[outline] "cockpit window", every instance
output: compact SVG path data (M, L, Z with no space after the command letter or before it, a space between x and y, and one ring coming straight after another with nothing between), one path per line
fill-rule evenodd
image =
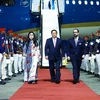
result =
M0 6L11 6L15 4L15 0L0 0Z

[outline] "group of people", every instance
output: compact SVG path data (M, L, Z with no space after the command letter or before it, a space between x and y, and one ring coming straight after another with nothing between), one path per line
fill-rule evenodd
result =
M5 28L0 28L0 85L2 85L6 84L6 80L10 80L13 78L11 77L16 77L17 75L22 73L24 69L24 58L26 58L22 56L23 52L23 46L25 42L26 38L22 37L23 36L18 36L18 34L14 33L13 30L8 30L7 33Z
M34 83L36 83L38 79L37 72L37 65L40 60L41 56L40 55L40 50L35 36L34 32L29 32L27 38L26 37L18 36L18 34L14 33L13 30L8 30L6 34L6 29L4 28L0 28L0 85L2 85L6 84L6 79L7 81L12 79L12 77L16 77L19 74L24 73L24 82L28 82L29 84Z
M80 82L80 70L82 69L87 71L91 71L89 72L94 73L95 71L96 65L95 67L95 62L96 60L98 71L98 73L96 75L100 77L100 56L99 58L100 54L100 30L96 31L96 37L95 39L93 34L90 34L90 39L87 38L87 36L85 36L81 38L79 35L79 31L78 29L74 29L73 32L73 37L68 40L66 46L67 44L67 46L66 50L62 44L62 40L61 39L57 37L57 32L56 30L52 30L51 33L52 37L48 39L47 39L45 47L45 58L48 59L49 63L50 73L51 78L51 82L54 82L58 84L61 82L60 76L61 77L60 69L61 61L65 59L65 54L67 54L67 59L71 61L73 68L73 84L76 84ZM88 61L91 64L89 65L88 66ZM56 70L56 71L54 70L55 68Z
M91 34L88 35L90 36L84 36L85 44L85 50L86 48L85 54L86 54L84 59L82 61L81 70L88 72L89 74L93 74L98 77L100 78L100 30L99 30L94 33L96 34L91 33Z
M68 40L66 46L67 44L67 48L64 47L61 39L57 37L57 30L53 29L52 31L51 29L51 38L49 38L46 40L45 47L45 59L47 59L49 63L49 67L50 73L51 82L55 82L56 84L60 84L61 80L61 76L60 67L62 60L66 59L65 58L65 54L67 54L67 59L71 61L72 62L73 70L73 84L76 84L80 82L80 69L87 70L85 71L89 71L94 74L96 66L95 65L95 61L96 61L98 69L98 71L97 75L100 76L100 61L99 63L100 55L100 31L99 29L96 33L96 37L95 39L93 34L90 34L90 39L86 36L83 38L82 39L79 35L79 30L75 28L73 31L73 37ZM13 76L15 77L18 73L21 74L23 70L24 72L24 82L28 82L30 84L37 83L38 79L38 70L37 66L39 61L40 61L41 57L39 46L39 45L36 39L34 32L29 32L26 40L23 39L15 33L13 35L13 30L9 30L6 34L5 28L0 28L0 84L6 84L5 79L11 79L12 75ZM89 62L90 64L90 65L88 64Z
M45 58L49 60L49 65L51 78L51 82L54 82L58 84L61 82L60 76L61 77L60 69L61 61L65 59L65 52L67 55L68 60L71 60L73 67L73 82L74 84L79 83L80 70L82 58L86 57L85 56L84 49L84 39L79 37L79 31L78 29L74 29L73 32L73 37L70 39L68 41L66 50L64 50L64 48L62 44L62 40L61 39L57 37L57 32L56 30L52 30L51 33L52 37L48 39L47 39L45 47ZM53 70L56 69L56 72Z

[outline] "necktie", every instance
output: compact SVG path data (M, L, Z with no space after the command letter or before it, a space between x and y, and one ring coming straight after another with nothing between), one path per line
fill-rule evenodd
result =
M56 38L52 39L54 40L53 42L54 44L54 48L56 45Z
M77 42L78 42L77 38L75 38L75 44L77 47Z

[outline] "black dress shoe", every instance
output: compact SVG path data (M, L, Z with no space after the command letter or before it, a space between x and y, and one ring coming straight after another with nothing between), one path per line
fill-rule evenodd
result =
M35 80L35 82L36 84L38 80Z
M60 84L60 81L57 81L54 83L59 84Z
M20 70L18 73L19 74L21 74Z
M9 77L4 80L11 80L11 78Z
M6 83L3 79L1 82L0 80L0 85L5 85Z
M92 72L90 73L93 75L96 73Z
M77 82L78 83L80 83L79 79Z
M12 78L12 76L9 76L7 77Z
M89 74L91 74L90 70L88 73Z
M99 74L95 74L96 77L99 77Z
M15 72L12 76L12 77L16 77L16 76Z
M73 84L77 84L77 82L75 81L73 81Z
M25 70L20 71L23 73L24 71Z
M28 84L32 84L32 81L29 81Z
M37 84L37 80L33 81L29 81L28 84Z
M76 84L81 82L78 80L73 80L73 84Z
M78 80L73 80L73 84L76 84L81 82Z
M83 69L79 69L82 71L83 71Z

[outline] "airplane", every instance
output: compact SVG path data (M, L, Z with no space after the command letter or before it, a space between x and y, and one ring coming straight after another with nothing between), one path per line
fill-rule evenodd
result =
M66 39L66 34L68 35L67 38L68 37L72 36L69 34L72 33L73 28L77 27L78 28L80 29L82 34L85 35L95 31L100 28L100 1L98 0L64 0L65 5L65 9L64 13L62 13L61 12L59 21L60 23L61 31L61 35L63 39ZM19 33L24 33L29 31L32 30L38 31L39 30L41 25L41 21L40 19L41 15L39 13L37 14L32 14L30 10L30 4L31 0L0 0L0 27L5 27L7 30L12 29L16 32Z
M80 36L88 35L91 33L95 33L96 31L96 30L100 29L100 1L98 0L51 0L53 3L57 2L57 4L59 12L58 18L59 22L60 35L63 40L67 40L69 38L73 36L73 30L74 28L78 28L80 31ZM41 9L48 8L47 4L44 2L50 1L48 0L4 0L0 0L0 27L2 27L6 28L6 30L12 29L16 33L21 34L19 35L26 36L30 30L35 32L37 37L38 37L39 33L42 33L41 28L42 20L41 22L42 13ZM33 8L35 8L36 4L37 1L38 1L38 11L36 12L34 12ZM45 41L46 40L42 39L44 41L40 42L44 45L42 45L44 48ZM54 9L57 7L51 6L49 9L51 8ZM60 10L63 9L63 10L61 13ZM43 51L45 50L40 50ZM43 58L44 60L44 55ZM47 31L46 32L47 34ZM42 37L43 39L43 36ZM45 39L45 36L44 37Z
M16 33L16 31L20 31L29 29L33 28L31 29L38 28L40 26L40 22L39 15L37 18L37 15L32 15L30 12L30 5L29 7L30 3L30 0L1 0L4 2L0 2L0 27L4 27L8 30L11 29L15 31ZM11 2L10 1L13 1L13 4L8 3ZM5 1L9 1L10 2L8 2Z

